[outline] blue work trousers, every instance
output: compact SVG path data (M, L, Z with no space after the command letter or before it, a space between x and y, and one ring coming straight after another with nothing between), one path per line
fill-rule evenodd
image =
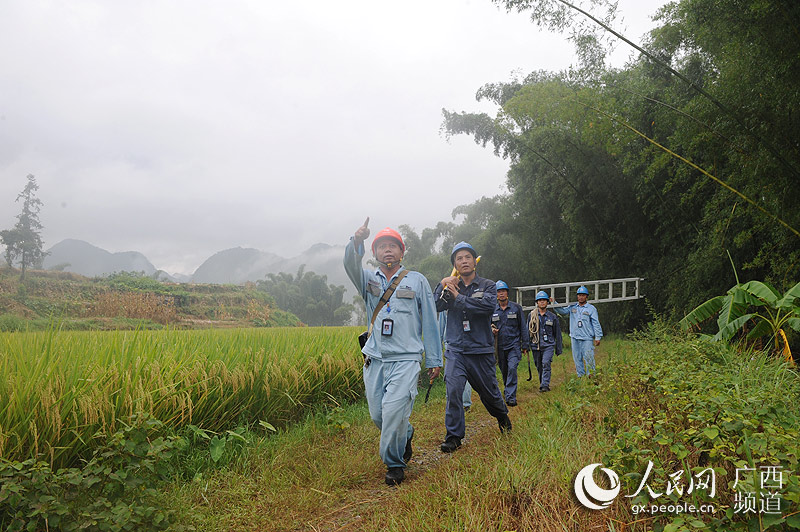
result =
M363 375L367 400L372 420L381 432L379 451L381 459L388 468L406 467L403 457L407 441L412 437L414 429L409 420L418 391L417 386L420 369L420 363L416 361L385 362L380 359L370 358L370 364L363 367Z
M540 390L544 388L549 388L551 376L551 365L555 350L555 346L547 346L540 350L533 350L532 352L539 377L540 386Z
M581 339L571 338L571 344L572 352L577 374L580 377L595 372L594 343L593 339Z
M516 400L516 395L518 383L517 369L521 359L521 352L520 347L514 347L508 350L500 348L499 353L499 358L498 363L500 367L504 383L504 396L506 401Z
M493 353L464 355L447 349L445 353L445 377L447 396L447 404L445 418L446 437L456 437L463 440L465 433L465 426L463 396L465 386L467 381L477 393L489 414L499 419L507 415L508 411L500 392L496 376L494 357Z

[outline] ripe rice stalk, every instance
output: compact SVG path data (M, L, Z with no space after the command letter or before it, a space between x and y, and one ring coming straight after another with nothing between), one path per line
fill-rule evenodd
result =
M176 429L190 423L211 431L229 430L242 421L255 424L262 419L276 426L300 417L307 407L351 400L361 395L361 357L353 343L354 328L232 329L228 330L76 332L0 333L0 457L17 461L40 454L56 466L68 465L89 454L101 440L139 412L148 412Z

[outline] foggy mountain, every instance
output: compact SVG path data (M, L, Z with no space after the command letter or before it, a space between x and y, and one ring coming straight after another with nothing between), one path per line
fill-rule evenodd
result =
M191 277L192 282L201 283L224 284L236 284L263 279L267 271L274 271L269 268L283 260L280 256L270 253L251 248L244 248L238 247L221 251L210 257L199 266Z
M82 240L66 239L56 244L47 250L48 254L44 259L43 265L44 269L57 269L90 277L107 275L118 271L142 271L149 276L156 272L156 268L143 254L133 251L111 253Z
M236 284L264 279L268 273L284 272L294 275L300 266L305 264L305 270L314 272L320 275L327 275L328 284L344 285L348 292L355 293L343 269L344 246L334 246L318 243L297 256L286 259L274 254L251 248L234 248L218 252L203 263L192 276L192 282L205 283L229 283Z
M181 275L170 275L157 269L143 254L134 251L111 253L82 240L68 239L60 242L49 249L43 265L45 269L59 269L87 276L102 276L121 271L143 272L150 277L158 270L160 279L175 282L189 282L219 284L237 284L264 279L268 273L284 272L295 275L299 267L305 263L305 270L326 276L329 284L344 285L349 295L344 296L347 303L355 292L343 269L344 246L333 246L319 242L296 257L288 258L251 248L233 248L218 252L203 262L191 276Z

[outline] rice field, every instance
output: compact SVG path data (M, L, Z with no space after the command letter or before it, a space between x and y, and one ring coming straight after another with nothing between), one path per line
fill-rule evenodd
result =
M56 466L70 465L90 453L96 444L137 414L147 413L175 428L191 424L214 432L261 421L279 425L298 417L311 406L352 400L361 394L361 356L356 343L357 328L331 328L233 329L229 330L74 332L58 331L0 334L0 458L16 461L38 456Z

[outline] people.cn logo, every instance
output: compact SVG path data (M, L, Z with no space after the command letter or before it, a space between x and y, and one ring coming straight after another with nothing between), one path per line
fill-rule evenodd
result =
M608 508L619 493L621 488L618 476L613 470L603 467L599 462L585 467L576 475L574 486L574 492L581 504L590 509L597 510ZM597 485L593 477L593 472L599 466L609 479L610 489L604 489Z

